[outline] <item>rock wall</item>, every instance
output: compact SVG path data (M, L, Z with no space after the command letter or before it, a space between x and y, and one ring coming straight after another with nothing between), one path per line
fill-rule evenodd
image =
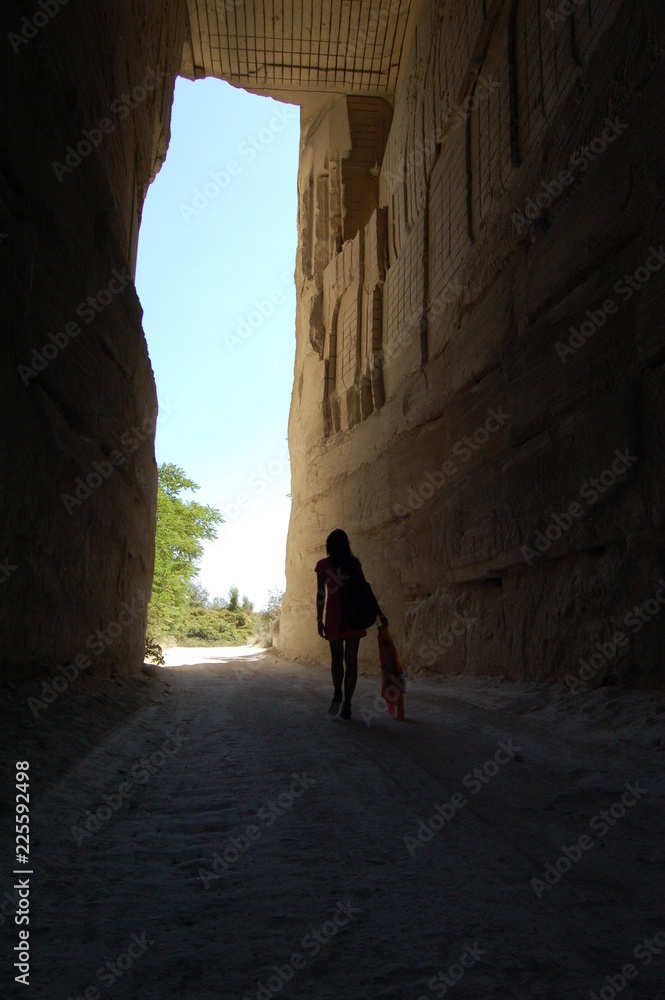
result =
M290 426L294 503L287 555L287 593L279 643L290 654L326 660L327 648L316 635L313 567L333 526L347 528L411 665L543 679L589 674L588 680L663 685L663 577L663 326L664 12L656 0L590 0L546 6L526 0L411 0L355 33L332 39L340 18L319 18L328 56L312 32L291 2L274 69L262 64L256 90L302 102L296 371ZM93 5L44 0L30 7L8 0L0 15L5 52L0 64L0 153L1 357L4 427L0 442L0 674L56 669L132 669L140 663L152 569L156 473L153 448L156 396L132 276L143 197L166 152L174 75L218 72L242 83L249 35L258 61L265 31L259 4L229 32L228 7L189 0L101 0ZM302 61L292 66L296 26Z
M415 6L392 110L380 99L341 98L310 115L303 106L299 229L297 347L290 429L293 506L287 554L287 589L279 641L282 651L327 662L329 650L316 634L313 569L330 529L345 527L395 631L407 663L449 671L508 674L512 678L662 685L665 593L663 548L665 300L664 19L662 5L648 0L595 0L549 7L526 0L446 1ZM364 642L360 656L375 661L373 643Z
M152 580L156 483L153 436L156 413L154 380L141 327L141 308L134 289L133 272L139 221L145 189L165 155L175 72L180 63L185 27L184 6L171 0L101 0L89 5L53 0L27 5L10 1L2 7L0 78L0 255L2 262L0 357L4 425L0 445L0 674L41 671L68 663L70 679L81 669L132 669L142 662L146 609Z

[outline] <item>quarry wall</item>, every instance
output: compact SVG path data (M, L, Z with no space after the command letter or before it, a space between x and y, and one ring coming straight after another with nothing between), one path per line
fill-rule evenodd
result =
M271 24L281 48L270 78L257 40L263 30L238 3L210 6L196 0L100 0L92 6L47 0L33 10L10 0L0 14L4 55L0 62L0 310L4 429L0 441L0 673L10 675L58 668L135 670L140 663L153 563L156 478L153 438L157 401L132 276L144 193L167 152L174 77L215 75L301 105L296 360L290 427L293 509L287 552L287 589L278 646L290 655L327 661L328 649L315 633L314 568L330 529L345 527L387 614L408 666L546 680L588 673L590 680L662 686L665 594L663 548L665 130L664 13L657 0L578 0L547 5L529 0L361 1L357 26L348 18L333 54L314 37L314 7L288 0L288 21ZM296 24L312 45L291 67ZM364 642L360 657L375 662L373 644ZM334 14L350 5L324 0Z
M663 580L664 282L663 11L654 2L591 1L550 7L525 1L424 4L413 10L392 110L380 99L341 98L309 118L303 106L299 228L297 350L290 428L294 500L287 555L287 591L278 645L287 652L327 662L328 648L315 633L314 568L330 529L344 527L390 620L407 665L542 680L575 678L593 656L586 680L658 685L663 682ZM363 642L360 659L376 660L373 642Z
M0 669L4 674L37 672L70 663L70 675L79 670L137 669L143 659L143 640L153 567L156 479L153 438L158 403L133 278L138 227L145 190L166 152L172 95L185 29L185 10L172 0L113 3L32 5L3 3L0 70L0 255L2 260L0 357L4 425L0 443L0 555L6 570L0 590Z

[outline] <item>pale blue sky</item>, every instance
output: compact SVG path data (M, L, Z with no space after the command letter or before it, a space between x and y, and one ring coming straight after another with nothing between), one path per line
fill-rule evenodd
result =
M225 596L233 583L260 608L272 587L284 587L284 556L290 506L290 475L287 458L287 430L295 347L295 288L293 282L297 236L297 184L299 108L248 94L216 79L192 82L180 79L176 82L171 141L165 164L148 191L140 233L136 285L144 310L143 323L156 380L160 409L156 437L156 461L177 463L201 486L195 499L223 510L227 517L216 542L207 544L199 580L215 596Z

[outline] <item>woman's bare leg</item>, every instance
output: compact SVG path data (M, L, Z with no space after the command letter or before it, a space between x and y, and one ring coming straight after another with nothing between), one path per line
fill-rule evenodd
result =
M344 696L345 702L350 703L356 687L357 679L357 661L360 638L350 638L345 640L345 655L346 671L344 677Z
M330 640L331 660L331 671L335 694L341 694L344 677L344 640Z

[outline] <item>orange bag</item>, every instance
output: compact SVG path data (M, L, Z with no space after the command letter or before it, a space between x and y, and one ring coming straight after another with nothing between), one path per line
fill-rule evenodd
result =
M386 702L389 713L401 720L405 717L404 696L406 686L400 659L388 627L379 625L378 632L378 641L382 680L381 694Z

